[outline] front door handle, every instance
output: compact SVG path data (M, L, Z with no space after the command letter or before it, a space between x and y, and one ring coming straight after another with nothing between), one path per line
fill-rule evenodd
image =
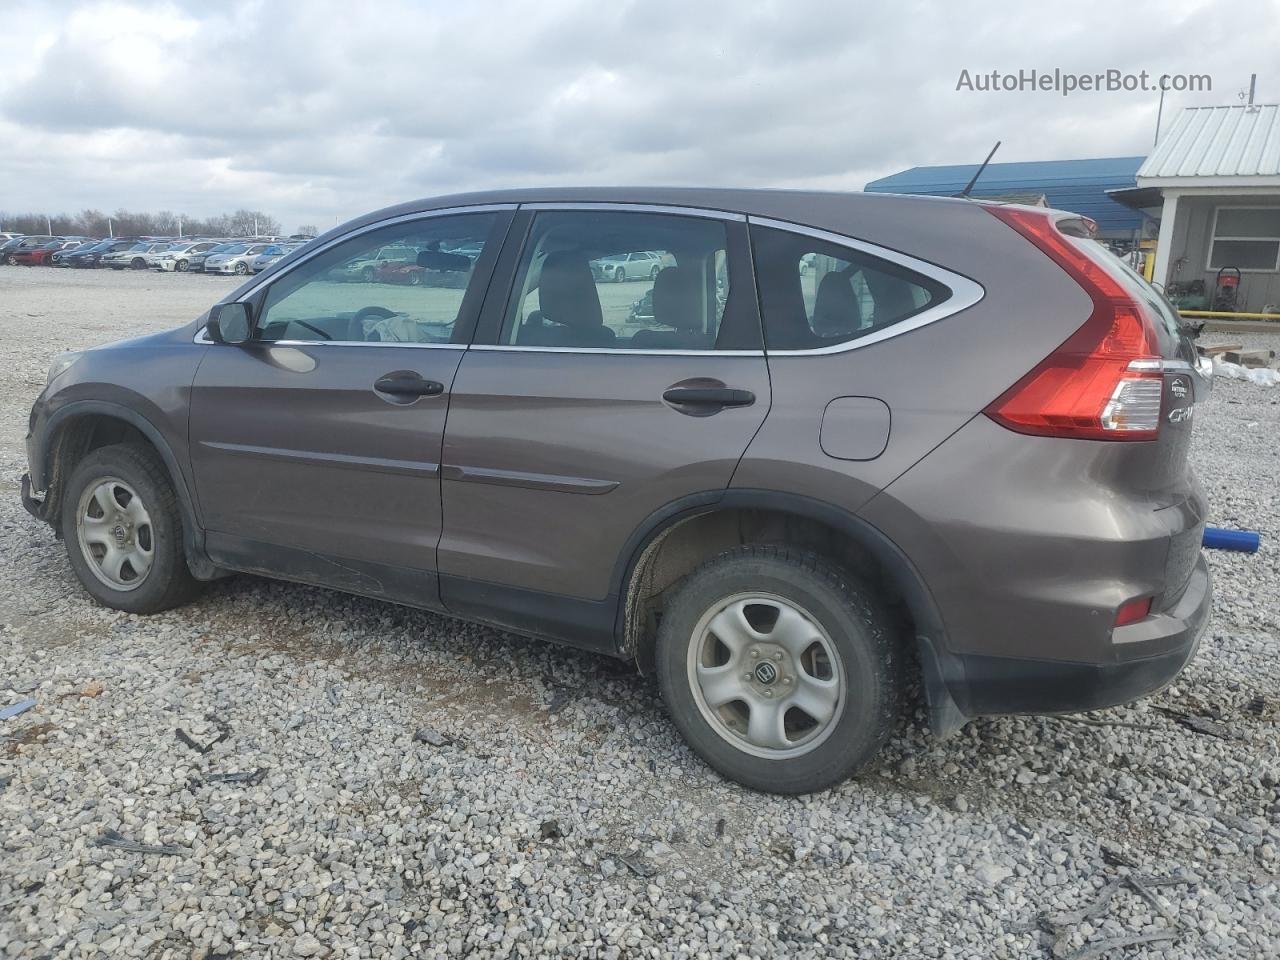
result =
M724 407L751 406L755 401L755 396L753 392L744 389L701 387L672 387L663 392L663 399L669 403L687 406L712 407Z
M410 397L433 396L444 393L444 386L441 382L425 379L415 374L401 373L392 373L379 378L373 385L377 392L399 397Z

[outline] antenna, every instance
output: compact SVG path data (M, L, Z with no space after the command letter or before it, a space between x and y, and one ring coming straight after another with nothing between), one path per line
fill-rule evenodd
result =
M981 175L988 165L995 153L1001 145L1001 141L997 141L987 156L975 172L973 176L963 190L955 196L961 198L967 198Z

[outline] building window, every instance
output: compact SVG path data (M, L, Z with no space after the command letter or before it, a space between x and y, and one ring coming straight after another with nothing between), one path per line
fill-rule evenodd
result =
M1216 211L1207 269L1215 271L1223 267L1237 268L1243 271L1275 271L1280 268L1280 207L1218 207Z

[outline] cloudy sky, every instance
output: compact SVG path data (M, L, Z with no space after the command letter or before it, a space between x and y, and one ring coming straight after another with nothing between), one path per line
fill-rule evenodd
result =
M1233 102L1256 70L1259 101L1280 101L1280 22L1273 0L1204 0L1028 2L698 2L694 0L471 0L132 2L5 2L0 15L0 211L168 210L202 216L242 207L265 209L290 229L304 223L327 227L363 211L408 198L476 188L558 183L733 184L860 189L868 179L920 164L976 162L1001 138L1000 161L1147 153L1156 120L1156 93L984 93L955 89L962 72L1046 70L1209 74L1212 92L1170 94L1164 118L1181 106Z

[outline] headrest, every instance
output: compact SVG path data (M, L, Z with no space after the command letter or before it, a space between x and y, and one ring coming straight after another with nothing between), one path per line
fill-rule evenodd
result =
M819 336L828 337L846 334L858 329L861 324L861 309L848 275L843 272L827 272L820 282L816 294L814 312L811 324L814 333Z
M539 285L539 304L541 312L546 319L579 330L590 329L603 326L602 309L587 257L581 251L556 251L547 256L542 266Z
M699 306L698 278L691 270L677 266L669 266L660 270L653 284L652 299L655 322L679 330L700 332L702 327Z

